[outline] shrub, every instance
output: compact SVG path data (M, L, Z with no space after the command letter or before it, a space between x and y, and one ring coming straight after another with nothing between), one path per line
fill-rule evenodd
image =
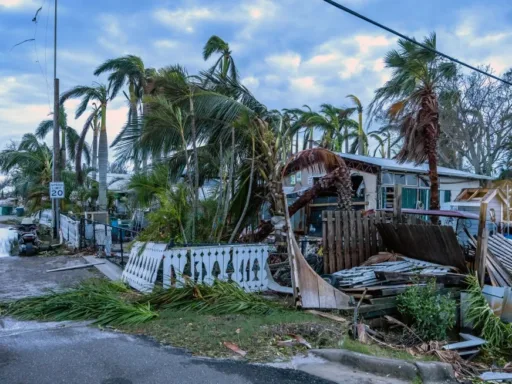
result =
M412 322L413 327L420 337L426 340L443 340L447 338L447 333L455 324L456 301L448 296L440 295L437 291L435 280L431 280L426 286L414 285L398 296L397 301L399 312Z

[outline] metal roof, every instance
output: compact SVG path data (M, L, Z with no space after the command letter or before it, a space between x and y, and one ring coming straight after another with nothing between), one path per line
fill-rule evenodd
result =
M395 159L380 158L344 153L337 153L340 157L352 160L364 162L368 164L379 166L384 170L407 172L428 174L428 164L415 165L413 162L398 163ZM470 172L463 171L444 167L438 167L438 174L441 176L448 176L460 178L487 180L493 180L493 178L488 176L475 174Z
M474 219L478 220L480 215L472 213L463 211L447 210L435 210L413 209L402 209L402 213L407 214L425 215L436 216L451 217L455 218ZM378 209L378 211L393 212L393 209L386 208L384 209ZM445 204L453 205L453 201Z

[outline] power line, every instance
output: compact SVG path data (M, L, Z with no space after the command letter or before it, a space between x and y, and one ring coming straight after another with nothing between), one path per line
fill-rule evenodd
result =
M482 74L504 83L512 86L512 83L468 64L443 53L429 47L419 42L414 39L409 37L381 24L350 9L332 0L322 0L325 2L337 8L361 19L404 39L421 47L427 50L445 58Z

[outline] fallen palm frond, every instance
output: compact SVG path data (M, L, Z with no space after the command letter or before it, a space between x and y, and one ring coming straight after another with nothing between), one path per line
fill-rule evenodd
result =
M169 289L156 292L144 298L152 305L158 308L170 309L187 312L195 311L199 312L219 315L230 314L267 314L280 309L279 305L265 299L259 294L246 292L235 284L231 282L215 281L213 285L198 284L189 280L183 287Z
M469 276L468 279L467 319L472 323L474 328L480 330L480 336L487 341L486 347L493 349L502 350L510 348L510 340L512 340L512 324L505 324L499 317L495 315L484 296L478 280L476 276Z
M157 313L151 310L149 303L143 304L127 302L122 295L130 291L124 284L97 279L93 279L81 283L74 288L63 292L52 292L51 294L39 297L24 299L5 305L5 314L24 320L46 320L51 321L78 320L93 320L96 325L117 325L140 324L156 317Z

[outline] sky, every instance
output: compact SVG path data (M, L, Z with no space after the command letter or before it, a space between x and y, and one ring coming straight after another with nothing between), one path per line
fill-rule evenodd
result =
M104 0L100 1L60 0L58 26L58 75L62 92L76 85L90 85L94 82L106 82L106 77L94 77L94 69L105 60L131 53L142 57L147 67L159 68L168 65L181 64L192 74L210 67L214 62L204 62L201 49L211 35L217 35L229 43L243 82L259 100L272 109L301 107L306 104L316 110L323 102L341 106L350 106L347 94L355 94L368 106L375 89L383 85L390 75L383 62L384 53L396 47L396 37L374 26L343 12L320 0ZM475 65L490 65L495 73L501 74L512 66L512 3L508 0L432 0L428 2L413 0L339 0L340 3L407 35L419 39L433 31L437 33L438 50ZM11 140L19 140L24 133L33 132L41 120L51 118L53 69L53 0L0 0L0 138L0 148ZM127 107L122 93L109 107L107 118L109 141L113 140L126 121ZM80 131L85 118L74 120L74 111L79 101L66 102L69 125ZM17 43L27 39L36 40L12 48ZM42 6L35 23L31 22L37 10Z

